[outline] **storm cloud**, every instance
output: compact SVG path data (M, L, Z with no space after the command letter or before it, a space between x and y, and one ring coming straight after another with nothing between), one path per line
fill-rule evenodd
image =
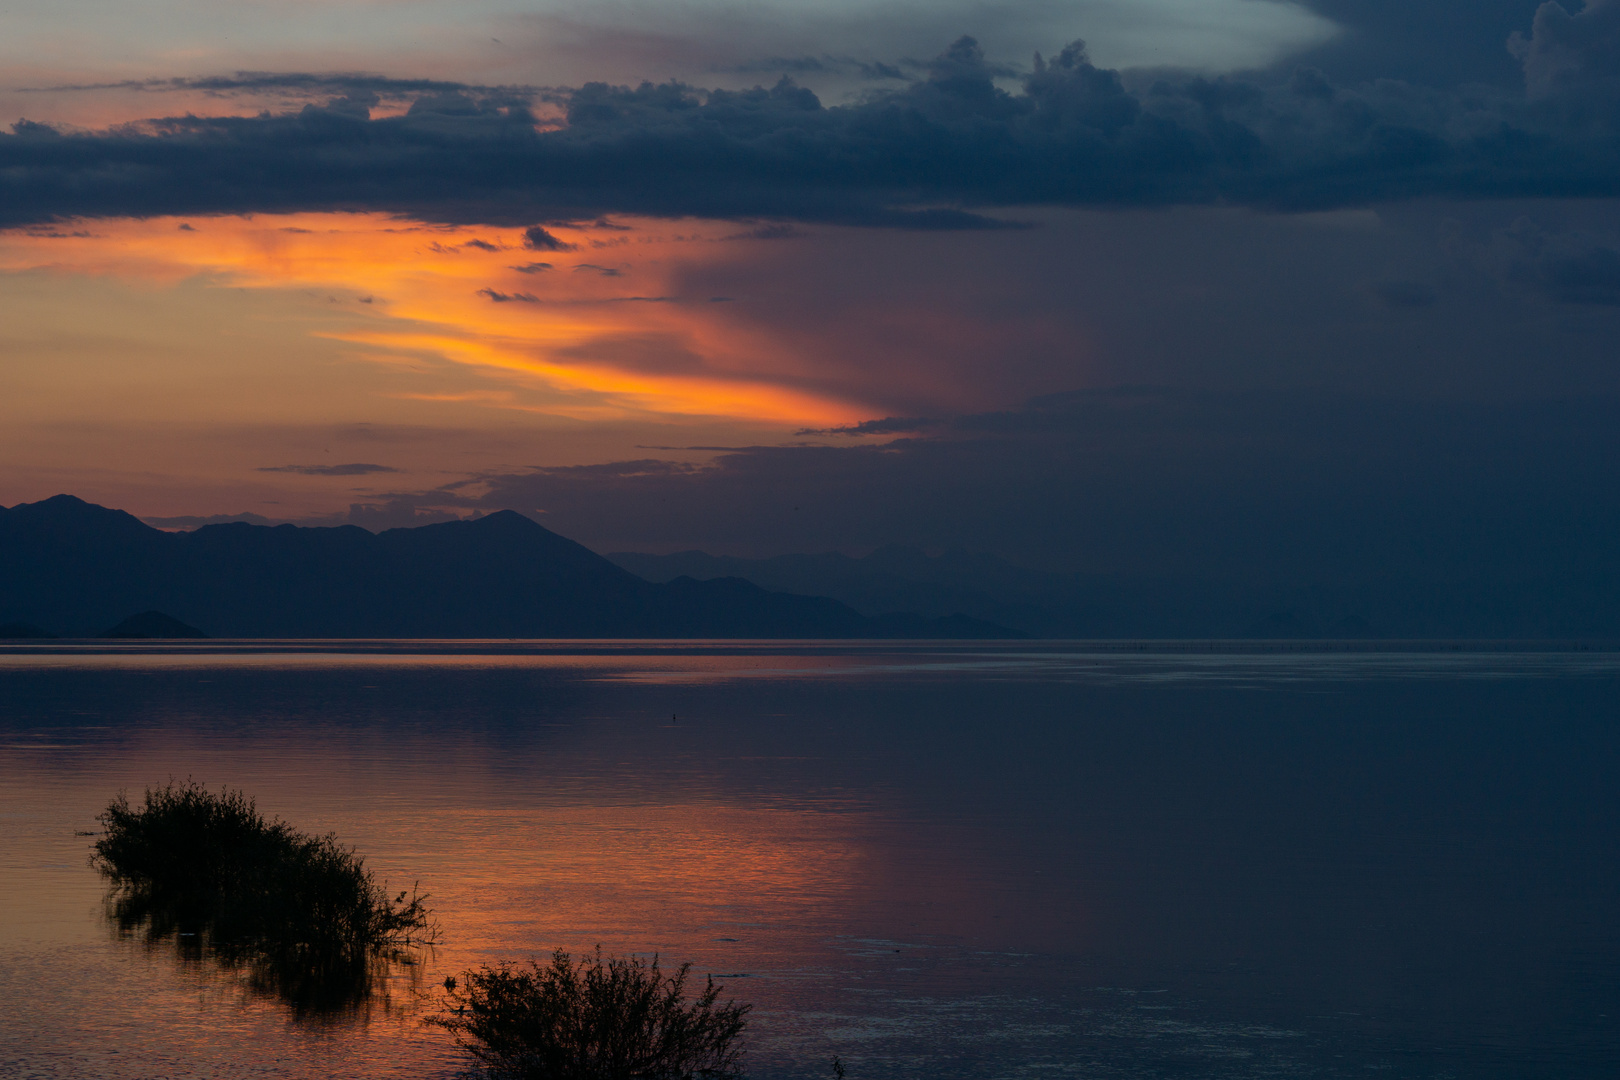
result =
M67 134L25 120L0 139L0 224L17 226L78 217L310 210L381 210L435 221L513 225L614 213L942 228L1006 226L991 212L1044 205L1133 206L1221 203L1282 210L1324 209L1411 198L1592 197L1620 193L1620 110L1614 56L1620 0L1599 0L1575 15L1548 3L1511 46L1524 63L1528 87L1431 88L1392 80L1337 87L1320 71L1305 69L1246 79L1166 73L1151 79L1096 67L1078 41L1035 63L1015 93L997 86L998 69L969 37L956 42L908 86L831 108L786 77L769 89L702 91L676 83L631 87L592 83L562 92L423 89L403 115L369 118L369 87L293 113L252 117L171 117L90 134ZM533 110L543 100L564 110L563 124L539 123Z

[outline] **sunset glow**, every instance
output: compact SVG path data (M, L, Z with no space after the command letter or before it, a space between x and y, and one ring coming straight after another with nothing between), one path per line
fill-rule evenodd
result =
M781 343L727 321L724 298L680 294L681 272L730 257L726 226L670 230L664 223L616 222L547 232L554 250L524 248L524 231L420 225L376 215L300 215L115 221L8 232L0 244L0 270L108 277L159 288L192 279L218 289L289 290L346 326L314 332L354 346L355 355L404 367L421 356L465 366L491 386L451 396L432 389L393 391L420 400L480 401L491 406L592 420L637 415L719 416L786 424L833 425L859 419L861 406L792 386L795 364Z
M137 0L92 4L15 0L0 21L0 913L1 1075L449 1080L453 1077L972 1080L1018 1077L1607 1078L1620 1046L1615 698L1620 655L1620 0Z

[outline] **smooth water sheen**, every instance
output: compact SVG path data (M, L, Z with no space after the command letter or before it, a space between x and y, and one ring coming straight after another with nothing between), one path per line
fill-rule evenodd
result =
M1612 653L1119 651L1081 645L783 646L464 642L10 648L0 664L0 1077L446 1077L460 1061L442 1032L421 1023L445 974L562 949L647 953L721 977L729 993L752 1003L750 1074L760 1077L830 1077L835 1055L851 1077L1600 1077L1620 1062L1620 656ZM207 962L117 937L103 914L104 884L86 862L96 815L112 796L175 778L245 788L266 812L357 846L382 877L431 892L445 942L421 965L396 971L386 997L354 1016L306 1019Z

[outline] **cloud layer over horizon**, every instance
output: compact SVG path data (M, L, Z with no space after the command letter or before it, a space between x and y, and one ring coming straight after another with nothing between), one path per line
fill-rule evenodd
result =
M179 82L219 90L274 84L330 94L324 102L279 115L166 117L80 134L25 120L0 138L0 225L17 226L88 217L311 211L382 211L432 221L513 225L615 213L678 217L793 220L920 228L1002 227L1009 222L985 212L1042 206L1242 205L1281 210L1325 209L1413 198L1608 197L1620 191L1620 83L1612 70L1620 39L1620 1L1597 0L1575 15L1550 2L1509 46L1525 65L1525 88L1429 87L1389 80L1338 86L1311 66L1240 77L1167 72L1130 75L1092 65L1081 42L1064 46L1023 75L1015 92L996 84L1007 73L965 37L934 59L914 82L832 108L785 76L769 89L703 91L678 83L540 90L345 76L271 75ZM409 103L402 113L371 118L382 92Z

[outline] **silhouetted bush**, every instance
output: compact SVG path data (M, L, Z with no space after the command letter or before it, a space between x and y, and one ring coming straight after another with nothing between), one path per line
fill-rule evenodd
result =
M121 931L143 926L148 940L185 935L193 951L208 950L225 965L246 967L255 985L276 990L294 1004L317 1009L342 1007L369 992L372 961L433 939L424 896L402 892L391 898L364 867L363 859L331 837L300 834L285 822L264 819L244 793L226 789L217 794L189 781L147 791L143 805L133 807L122 793L99 817L106 832L95 844L92 862L113 881L110 910Z
M690 964L666 977L654 960L603 958L599 948L594 956L575 963L566 952L558 950L547 967L531 961L527 968L487 967L466 974L460 987L453 978L445 982L452 1011L435 1020L455 1034L458 1044L474 1058L477 1070L490 1078L543 1078L547 1080L721 1080L741 1076L742 1035L751 1006L717 1002L722 988L708 978L704 990L688 1003L685 999Z

